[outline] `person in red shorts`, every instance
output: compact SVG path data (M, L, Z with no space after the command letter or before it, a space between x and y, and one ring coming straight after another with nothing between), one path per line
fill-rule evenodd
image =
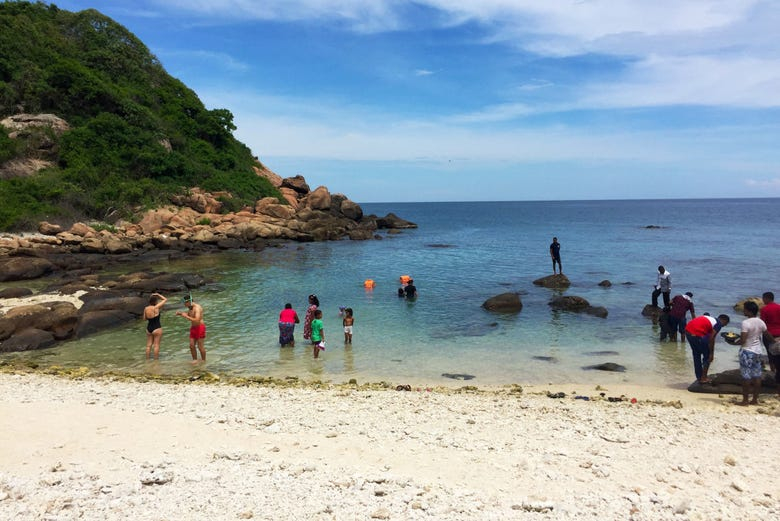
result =
M190 329L189 344L192 360L197 361L197 351L199 351L203 362L206 358L206 352L204 344L206 333L206 326L203 317L203 310L202 306L194 302L191 295L187 295L183 299L184 304L188 309L187 313L180 311L175 314L184 318L190 321L191 325Z
M767 327L767 331L773 338L774 342L769 342L765 341L765 345L767 352L771 370L775 373L776 390L780 397L780 305L774 301L774 294L771 292L766 292L761 296L764 304L760 312L760 317L765 323Z

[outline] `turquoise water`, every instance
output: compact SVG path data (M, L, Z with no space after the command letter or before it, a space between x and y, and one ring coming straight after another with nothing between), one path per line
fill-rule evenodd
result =
M293 244L260 252L234 252L156 265L158 271L198 271L214 282L193 294L206 310L208 370L227 374L292 376L338 382L350 379L418 383L452 383L442 373L473 374L472 384L595 382L621 381L686 386L694 377L688 346L657 341L658 330L640 312L649 299L659 263L672 273L673 294L693 291L697 312L729 313L736 328L741 320L731 308L739 299L771 289L780 295L780 279L773 263L780 251L778 199L746 200L701 200L363 204L364 212L383 215L391 211L420 225L393 236L382 232L383 240ZM173 314L178 304L170 304L163 313L164 332L160 362L144 361L144 321L41 352L16 355L42 359L47 363L141 372L184 373L191 371L186 322ZM315 362L298 326L296 348L278 348L278 312L290 301L303 318L308 293L318 294L324 315L327 349ZM531 281L552 273L548 250L553 235L560 239L564 271L573 283L564 294L581 296L610 311L607 319L550 310L548 301L559 292L534 286ZM485 312L480 305L489 297L507 291L519 291L524 305L520 314L502 315ZM339 305L355 309L355 329L352 347L344 347ZM412 275L421 296L414 303L396 297L399 275ZM713 372L737 366L735 349L719 342ZM581 367L609 361L628 367L625 373L586 372ZM377 281L373 291L363 288L364 279ZM605 278L614 284L609 289L597 286ZM596 351L613 351L617 354L595 355ZM555 361L538 360L533 357L555 357Z

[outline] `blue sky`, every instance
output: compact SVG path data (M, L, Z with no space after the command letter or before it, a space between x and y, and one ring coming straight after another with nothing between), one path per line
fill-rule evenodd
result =
M235 133L267 166L282 176L304 175L312 188L323 185L358 202L738 197L779 197L780 188L780 2L770 0L216 0L64 0L53 3L66 10L98 9L140 37L170 73L192 88L209 108L229 108L238 128Z

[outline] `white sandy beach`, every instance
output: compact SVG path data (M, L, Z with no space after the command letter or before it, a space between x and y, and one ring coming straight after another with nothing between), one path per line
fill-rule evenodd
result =
M608 388L607 396L637 397L639 403L573 399L573 394L599 397L594 387L557 386L548 390L567 392L565 399L548 398L540 387L513 394L508 388L485 393L256 387L237 387L225 385L140 383L102 379L71 380L43 375L0 375L0 519L139 519L147 520L210 519L425 519L448 520L485 519L777 519L780 514L780 401L765 395L763 407L740 408L731 404L736 397L697 395L678 390L654 388Z

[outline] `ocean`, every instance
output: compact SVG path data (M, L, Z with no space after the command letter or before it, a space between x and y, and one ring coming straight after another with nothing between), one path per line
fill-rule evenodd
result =
M672 274L672 295L692 291L697 313L728 314L733 318L728 330L738 330L742 318L732 308L737 301L770 290L780 295L780 279L774 263L780 251L780 199L407 203L371 203L361 205L366 214L394 213L420 226L394 235L380 230L381 240L295 243L258 252L235 251L154 265L154 271L197 271L211 281L192 295L204 307L208 332L206 369L219 374L292 377L341 383L351 379L416 385L463 384L451 375L469 375L469 385L604 383L614 382L685 387L695 379L688 344L658 341L658 327L640 313L649 300L660 264ZM144 361L145 322L140 320L114 330L38 352L4 356L30 358L49 365L80 366L133 373L186 374L193 370L188 349L188 324L173 313L181 308L178 298L171 298L162 315L163 335L160 361ZM295 348L278 347L278 312L290 301L303 320L309 293L319 296L325 327L326 351L315 361L298 325ZM553 273L548 247L554 235L560 240L563 271L573 284L564 292L534 286L531 281ZM608 310L608 318L551 310L549 301L560 294L580 296ZM495 314L481 308L485 300L503 292L519 292L524 306L519 314ZM735 348L719 340L712 372L738 367ZM355 322L353 344L345 347L339 307L353 307ZM396 297L400 275L412 276L420 294L415 302ZM584 368L610 361L626 367L625 372L607 373ZM376 282L373 289L364 288L366 278ZM607 279L612 287L598 286Z

